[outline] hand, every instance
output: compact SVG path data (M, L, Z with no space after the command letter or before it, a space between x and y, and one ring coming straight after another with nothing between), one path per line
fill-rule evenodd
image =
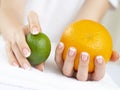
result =
M68 53L66 57L66 59L63 63L62 56L62 55L64 48L64 44L61 42L60 42L57 47L56 50L55 55L55 59L56 63L64 75L68 76L69 77L75 76L78 80L82 81L91 80L101 80L103 77L105 73L105 65L104 58L101 56L97 56L95 59L95 71L92 73L88 73L88 69L89 59L90 57L88 53L86 52L82 52L80 56L80 62L81 62L78 67L78 71L76 73L73 68L74 64L74 61L76 54L77 53L75 48L74 47L70 47L68 51ZM115 51L114 50L111 58L114 61L118 59L119 58L119 54Z
M5 26L9 28L7 28L3 31L2 32L3 38L5 39L6 45L6 50L9 61L10 64L15 66L17 67L21 67L28 70L32 67L31 66L27 59L25 58L28 57L29 57L31 53L30 49L26 42L25 35L30 32L33 34L38 34L40 31L41 33L41 31L37 15L35 14L37 13L31 12L30 13L28 16L28 24L30 25L25 26L21 26L13 24L12 25L10 20L9 23ZM43 71L44 65L42 64L39 65L35 67L37 68L42 71Z

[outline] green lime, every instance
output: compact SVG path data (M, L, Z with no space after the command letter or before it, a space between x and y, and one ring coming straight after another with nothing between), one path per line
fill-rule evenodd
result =
M43 33L40 33L36 35L32 35L30 32L27 36L26 34L26 40L31 50L31 55L27 58L31 64L31 65L35 66L40 64L46 61L49 56L51 49L51 44L49 39L48 36Z

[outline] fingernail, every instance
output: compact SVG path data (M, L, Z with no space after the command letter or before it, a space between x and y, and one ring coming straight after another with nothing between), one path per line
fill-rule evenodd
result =
M32 34L38 34L39 33L37 27L33 27L32 30Z
M87 61L88 59L88 53L86 52L82 52L81 55L81 60L83 61Z
M64 44L61 42L60 42L58 47L59 49L63 48Z
M44 65L42 65L41 70L42 71L44 71Z
M27 64L23 64L24 69L26 70L30 70L32 68Z
M14 62L12 65L13 65L13 66L18 68L20 66L18 64Z
M39 65L34 67L38 68L37 69L43 72L44 70L44 65Z
M76 50L74 47L70 47L68 55L69 54L71 56L73 56L75 54Z
M24 48L23 51L23 53L25 57L29 57L30 55L30 51L28 49Z
M103 57L101 56L97 56L96 59L99 64L102 64L103 62Z

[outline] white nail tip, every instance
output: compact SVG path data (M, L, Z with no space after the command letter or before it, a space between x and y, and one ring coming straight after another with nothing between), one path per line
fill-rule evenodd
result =
M101 56L97 56L96 59L98 63L102 64L103 62L103 57Z
M59 44L59 48L62 48L64 45L61 41Z
M73 47L70 47L69 52L70 57L71 56L74 55L74 54L76 51L77 50Z
M82 52L81 55L81 60L86 61L88 60L88 53L86 52Z
M30 70L31 68L29 65L25 64L23 66L25 70Z

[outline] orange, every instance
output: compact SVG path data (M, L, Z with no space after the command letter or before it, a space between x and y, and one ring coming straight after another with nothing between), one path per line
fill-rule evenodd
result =
M77 54L75 58L74 67L75 71L79 70L78 69L78 64L80 63L79 61L80 53L83 52L88 52L90 56L89 68L89 72L93 72L94 70L94 61L96 56L101 55L102 55L105 60L106 64L108 62L111 56L112 52L112 39L110 34L104 26L94 21L88 20L80 20L82 21L78 21L71 24L65 29L61 37L60 41L64 43L65 47L65 48L63 52L63 60L65 60L67 52L68 52L68 48L71 47L75 47L77 50Z
M31 50L31 55L27 58L30 63L34 66L38 65L46 61L50 53L51 49L51 43L47 35L43 33L40 33L36 35L32 35L30 32L27 36L26 34L26 40Z

